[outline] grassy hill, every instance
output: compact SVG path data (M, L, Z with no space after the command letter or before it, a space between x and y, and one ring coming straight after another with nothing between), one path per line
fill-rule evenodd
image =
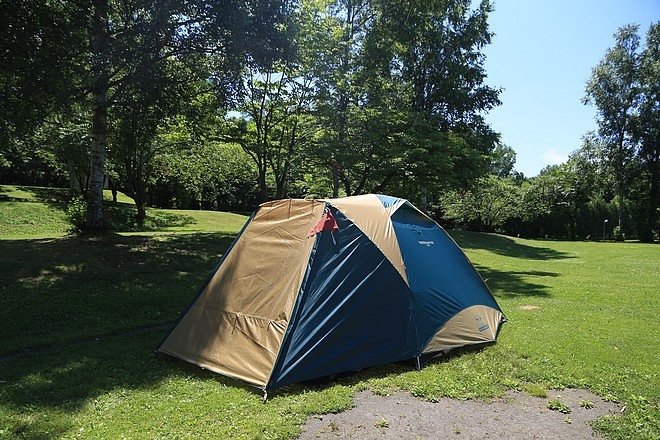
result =
M67 236L72 228L67 219L66 205L71 196L67 189L6 185L0 185L0 238L52 238ZM148 209L145 224L139 227L135 222L134 200L122 193L118 193L117 203L112 203L111 191L105 190L106 210L110 219L110 230L121 234L159 232L216 232L234 233L241 228L247 219L246 216L230 213L207 211L160 209L152 208Z
M367 388L383 394L401 388L428 400L446 396L461 398L488 398L512 388L537 394L565 387L586 387L607 399L620 401L627 408L622 417L605 418L595 424L609 438L656 438L660 428L660 363L656 319L660 304L660 245L522 240L498 235L456 231L451 233L489 284L508 319L496 344L481 349L457 352L418 371L405 363L369 369L324 385L300 384L276 394L266 405L252 387L152 353L169 325L187 305L247 218L233 214L198 211L150 210L155 220L146 232L127 230L100 238L67 236L60 191L2 185L0 195L0 438L145 438L168 437L245 438L292 438L308 414L339 411L350 407L354 391Z

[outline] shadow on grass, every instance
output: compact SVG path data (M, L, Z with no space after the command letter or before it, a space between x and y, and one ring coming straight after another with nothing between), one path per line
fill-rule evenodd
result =
M71 414L93 398L113 390L128 388L146 388L171 376L202 375L237 387L240 383L204 372L197 367L179 363L164 362L152 353L170 327L166 323L174 321L190 302L234 237L221 234L186 234L156 237L107 235L101 238L70 237L59 239L19 240L0 240L0 342L0 388L0 407L9 411L3 416L0 409L0 425L11 425L13 434L31 438L50 438L71 428L66 417L24 417L20 415L51 410Z
M147 209L147 216L142 225L138 224L137 219L137 211L134 205L120 202L116 203L111 203L104 209L109 219L109 226L111 230L126 232L142 232L157 231L166 228L177 227L181 227L196 223L196 221L192 216L181 214L160 211L151 209Z
M475 264L476 268L490 289L496 297L522 297L529 296L546 297L550 295L550 287L537 281L549 277L554 278L560 275L554 272L540 271L501 271L493 268Z
M284 397L291 396L295 396L306 392L316 390L322 390L337 384L345 386L359 386L365 382L375 379L380 379L416 371L416 363L415 358L391 363L367 368L357 371L341 373L336 375L323 377L288 386L275 390L271 395ZM478 353L495 344L494 342L471 345L454 349L448 352L431 355L423 355L421 360L422 369L428 366L445 363L469 353Z
M0 413L4 412L5 421L0 414L0 424L22 438L54 438L71 430L75 424L74 415L86 406L96 406L100 397L109 393L116 395L110 399L115 402L120 401L128 407L141 404L126 400L126 394L134 391L149 390L173 378L209 381L235 388L241 388L258 396L260 391L241 382L212 373L196 366L152 353L164 332L160 329L153 329L148 331L113 337L94 342L89 342L66 348L27 355L0 363ZM49 417L54 412L58 415Z
M190 301L234 237L220 234L186 234L156 237L108 235L102 238L71 237L58 239L22 240L0 240L0 297L2 301L0 312L0 355L25 348L108 333L117 330L173 320Z
M65 188L50 188L44 187L18 186L15 188L30 194L33 199L29 199L21 197L10 196L2 193L11 192L4 188L0 188L0 202L4 201L23 202L39 202L60 209L64 209L66 205L74 195L73 192Z
M482 249L490 251L502 256L533 260L544 260L574 258L574 256L568 253L545 247L530 246L516 241L512 238L495 234L478 233L466 231L452 230L450 234L462 249Z

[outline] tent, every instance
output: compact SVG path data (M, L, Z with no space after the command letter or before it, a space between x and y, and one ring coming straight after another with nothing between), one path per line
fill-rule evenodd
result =
M195 299L160 345L158 351L190 362L212 371L250 383L266 391L298 382L404 360L415 360L418 367L422 358L458 347L494 341L504 316L488 288L462 251L442 228L406 200L387 196L367 195L324 200L281 200L264 203L256 210Z

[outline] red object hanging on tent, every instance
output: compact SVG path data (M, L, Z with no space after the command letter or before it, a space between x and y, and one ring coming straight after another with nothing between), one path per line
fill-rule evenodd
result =
M320 232L325 231L332 231L330 232L338 231L339 227L334 217L329 210L326 210L324 214L317 224L313 227L308 236L308 238L313 236Z

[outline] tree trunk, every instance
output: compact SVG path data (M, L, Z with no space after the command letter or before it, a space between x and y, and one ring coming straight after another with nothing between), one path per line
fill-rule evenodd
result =
M69 189L73 191L77 191L80 190L76 176L76 171L74 162L71 158L67 160L68 175L69 185Z
M332 176L332 197L334 198L338 198L339 194L340 185L340 181L339 176L337 172L333 170L331 170Z
M104 175L105 143L105 135L107 127L107 110L105 93L98 93L94 92L93 102L92 141L90 176L90 181L88 193L87 229L91 232L101 232L103 229L103 212L102 207Z
M265 167L259 166L258 173L259 173L258 177L259 195L259 202L262 203L268 200L268 190L266 180L266 171Z
M117 197L118 193L117 186L116 182L114 178L109 178L108 180L112 195L113 203L117 204Z
M282 199L285 197L286 187L286 177L282 176L280 178L276 178L276 199Z
M620 234L623 234L623 216L624 198L624 194L623 196L624 191L622 187L621 186L619 187L618 196L619 200L618 201L617 213L618 217L618 225Z
M137 210L137 215L136 220L138 224L138 225L142 226L144 223L146 216L146 201L144 197L142 196L138 196L135 201Z
M106 0L94 0L93 5L94 12L92 21L91 36L92 61L91 66L93 82L92 93L92 103L91 150L90 181L88 195L87 230L91 232L101 232L103 228L103 212L102 207L104 175L105 145L105 139L107 127L107 96L108 88L107 65L107 48L108 44L107 21L108 4Z

